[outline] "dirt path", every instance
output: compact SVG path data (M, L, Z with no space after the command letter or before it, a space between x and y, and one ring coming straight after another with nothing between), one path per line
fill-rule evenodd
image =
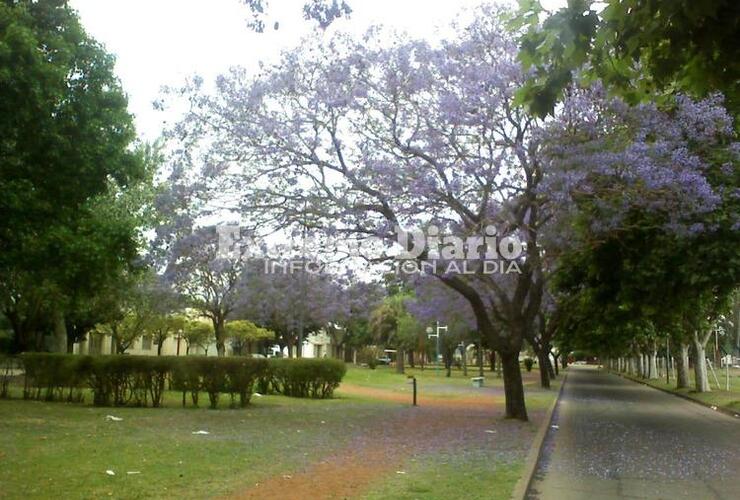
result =
M341 394L359 396L405 404L389 408L386 419L369 423L359 434L353 437L349 446L330 456L316 457L317 462L297 473L273 476L230 498L243 499L332 499L357 497L383 477L397 473L411 456L432 453L440 448L464 446L474 440L479 447L482 439L492 439L497 431L512 437L512 433L532 431L515 422L505 422L501 419L503 404L502 396L491 395L435 398L427 395L417 407L410 407L410 395L387 390L342 384Z

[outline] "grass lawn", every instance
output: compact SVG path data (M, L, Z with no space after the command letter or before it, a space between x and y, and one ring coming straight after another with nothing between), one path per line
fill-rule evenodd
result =
M420 410L395 401L340 392L334 400L306 400L274 396L254 397L252 406L246 409L223 409L180 408L180 393L167 393L164 408L99 408L88 405L0 399L0 498L169 498L173 497L200 498L229 495L268 480L295 477L295 483L318 462L349 449L357 451L361 465L365 445L387 451L388 455L397 457L405 475L383 467L354 497L449 498L461 487L472 492L467 498L502 498L508 496L516 482L537 425L501 420L501 402L491 396L503 383L494 377L486 378L487 392L478 392L481 404L473 418L465 408L458 408L454 398L477 393L459 371L449 379L430 371L414 372L425 395L452 403L438 410L429 406ZM374 370L350 367L345 386L363 386L400 394L411 389L405 377L384 366ZM528 402L531 414L536 415L550 403L557 390L543 391L534 386L535 374L528 374ZM441 414L443 425L396 453L393 444L410 429L436 421ZM465 436L455 432L457 422L468 422ZM120 422L105 420L108 414L123 418ZM483 433L487 429L497 429L498 435ZM191 434L200 430L209 431L208 435Z
M422 462L417 461L413 462L367 494L366 498L370 500L381 500L389 498L411 500L422 498L427 499L447 499L454 498L500 500L509 499L523 469L523 461L519 460L508 462L490 463L485 454L479 453L477 457L462 453L458 454L446 452Z
M343 382L365 387L380 388L404 392L411 389L408 377L412 376L416 378L420 390L424 387L430 388L435 395L442 397L447 394L454 395L460 395L467 391L461 391L450 390L450 388L457 388L472 389L471 378L478 376L479 372L477 367L468 367L468 374L464 375L461 369L451 369L451 377L447 377L444 368L439 369L427 366L423 371L420 367L412 368L406 367L404 374L397 374L394 367L380 365L373 370L348 365L348 370ZM490 371L486 367L484 371L485 387L503 388L503 380L500 374ZM536 389L539 384L539 373L535 367L529 374L522 366L522 372L525 387Z
M675 389L675 377L671 376L671 382L667 383L664 377L659 379L641 380L648 383L653 386L669 390L675 393L679 393L688 397L708 404L723 407L735 411L740 412L740 369L731 367L729 371L730 391L725 390L726 386L726 373L724 368L716 370L717 380L719 383L719 390L713 375L709 372L709 377L711 392L700 393L693 390L695 379L693 369L690 372L690 389Z

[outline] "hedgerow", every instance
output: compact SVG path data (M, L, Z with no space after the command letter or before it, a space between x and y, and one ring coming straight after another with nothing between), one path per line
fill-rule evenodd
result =
M28 353L20 357L25 374L23 398L50 401L83 402L86 388L92 393L93 404L97 406L123 406L160 407L167 387L182 393L182 405L186 406L189 394L192 405L198 406L200 392L208 393L209 407L217 408L222 395L229 394L231 407L248 406L256 384L260 392L282 394L295 397L330 398L346 372L344 362L328 359L283 359L271 360L242 357L157 356L84 356L64 354Z
M279 393L287 396L307 398L331 398L334 391L339 385L346 372L345 363L339 360L331 359L278 359L270 360L267 381L263 381L260 385L267 391Z

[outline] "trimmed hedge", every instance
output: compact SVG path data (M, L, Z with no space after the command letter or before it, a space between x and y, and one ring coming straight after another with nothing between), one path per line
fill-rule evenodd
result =
M334 391L339 385L346 372L346 366L343 361L332 359L284 359L270 359L268 374L260 381L259 388L265 393L278 393L288 396L306 398L331 398Z
M222 394L229 394L231 407L248 406L255 384L262 393L278 393L295 397L330 398L346 372L344 362L328 359L262 359L243 357L229 357L225 358L190 356L183 357L167 356L84 356L64 354L28 353L20 357L25 373L23 398L52 401L83 402L86 389L90 388L95 406L161 406L165 389L170 388L182 392L182 405L187 405L188 394L193 405L198 406L200 392L207 392L211 408L217 408Z
M82 359L63 354L33 353L21 354L21 360L25 373L25 380L23 392L23 399L35 399L48 401L59 400L65 400L69 402L79 402L83 400L82 391L86 385L83 369Z
M190 394L193 405L198 406L199 392L205 391L208 395L211 408L217 408L221 393L230 394L231 406L235 408L237 395L239 400L239 406L244 407L249 404L255 383L260 377L264 377L268 371L268 363L266 359L240 357L218 358L212 357L188 357L175 359L186 361L177 364L172 372L172 388L182 392L182 405L186 406L187 394Z
M15 358L4 356L0 354L0 399L4 399L9 397L9 387L11 380L14 376L14 370L20 367Z

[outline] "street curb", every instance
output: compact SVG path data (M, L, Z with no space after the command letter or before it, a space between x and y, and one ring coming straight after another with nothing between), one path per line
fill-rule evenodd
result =
M656 387L641 379L637 378L611 370L608 370L609 373L613 374L625 379L647 386L651 388L683 399L705 407L716 412L721 413L734 418L740 418L740 413L725 407L713 405L695 399L685 394L679 393L660 387Z
M531 484L543 450L543 445L552 421L553 414L562 395L567 379L567 372L564 372L563 379L556 397L550 406L529 450L524 466L523 473L516 484L511 496L512 500L524 500Z

